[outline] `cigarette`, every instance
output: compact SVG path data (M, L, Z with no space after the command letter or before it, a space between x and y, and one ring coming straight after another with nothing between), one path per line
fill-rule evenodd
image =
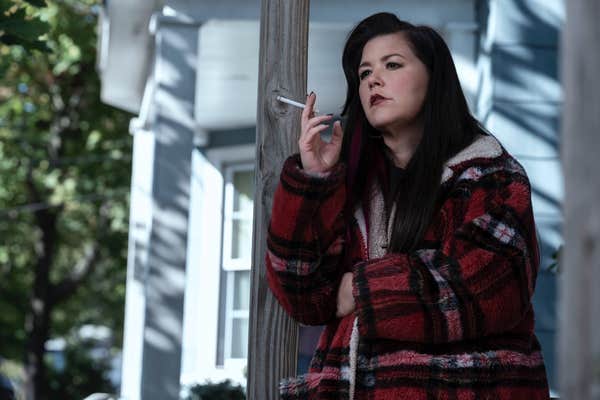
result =
M304 109L306 106L305 104L292 100L282 96L277 96L277 100L284 103L300 108ZM312 111L316 114L319 112L316 109Z

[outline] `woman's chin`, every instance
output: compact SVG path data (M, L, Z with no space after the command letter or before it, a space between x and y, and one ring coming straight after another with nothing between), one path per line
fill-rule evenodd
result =
M371 126L384 135L388 132L389 132L392 125L391 121L386 121L376 120L375 123L371 122L370 121Z
M387 126L389 126L389 122L391 122L380 118L371 118L369 121L370 125L374 128L379 131L385 131Z

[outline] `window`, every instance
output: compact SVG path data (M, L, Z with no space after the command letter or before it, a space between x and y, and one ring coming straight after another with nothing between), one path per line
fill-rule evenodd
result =
M250 272L252 253L252 235L254 184L254 164L233 164L225 167L224 173L225 185L223 231L222 274L223 296L221 300L221 327L224 334L220 335L222 354L222 359L225 364L238 360L246 362L249 324L250 284L251 279Z

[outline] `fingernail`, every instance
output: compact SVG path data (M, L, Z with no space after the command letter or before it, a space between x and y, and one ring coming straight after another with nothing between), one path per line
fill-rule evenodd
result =
M310 96L314 95L314 91L311 91L309 95L312 95Z

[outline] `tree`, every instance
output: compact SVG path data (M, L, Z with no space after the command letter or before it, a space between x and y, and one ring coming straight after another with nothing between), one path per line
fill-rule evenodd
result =
M0 0L0 43L8 45L19 45L29 49L34 49L47 52L49 50L44 41L38 38L48 32L49 26L46 22L32 15L32 7L46 7L45 0L26 0L30 7L25 7L23 2L11 0Z
M75 399L80 400L85 398L91 394L100 392L107 393L114 393L114 388L108 376L108 372L110 369L110 358L105 354L98 355L90 352L89 349L95 347L96 343L92 340L78 338L77 335L73 335L66 341L66 346L62 354L65 368L50 368L47 381L48 383L47 394L50 399Z
M0 39L0 134L0 275L0 354L7 358L24 360L28 399L47 399L44 347L47 338L68 334L72 327L86 323L107 325L114 330L116 337L121 337L125 287L128 199L130 172L131 137L127 134L130 115L100 103L99 81L95 71L96 19L92 12L96 0L71 0L49 1L47 6L38 9L17 1L8 12L7 0L0 0L1 30ZM38 39L39 28L32 34L17 35L15 30L5 30L8 14L24 23L46 24L49 28L44 40L47 52L33 50L42 46ZM43 1L30 0L32 4L43 5Z

